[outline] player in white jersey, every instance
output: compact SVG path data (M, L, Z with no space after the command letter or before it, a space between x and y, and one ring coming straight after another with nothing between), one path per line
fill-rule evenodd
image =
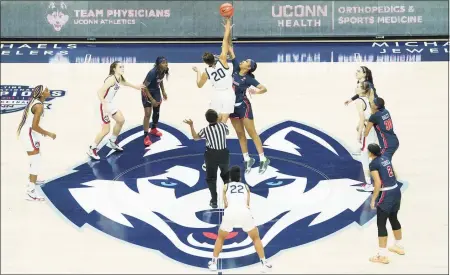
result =
M47 131L41 128L40 125L44 112L44 101L50 96L50 92L46 87L45 90L41 84L32 89L31 99L26 106L23 113L22 118L17 130L17 135L22 142L29 157L29 182L27 186L27 194L26 198L29 200L39 201L43 201L44 197L38 194L35 189L40 166L41 157L40 152L40 136L48 136L55 140L56 134Z
M223 246L224 241L228 234L236 227L242 228L252 240L256 251L260 259L262 267L262 271L266 271L271 269L272 265L268 263L265 257L264 248L260 238L258 228L257 228L250 209L250 191L247 184L241 182L241 170L239 166L234 166L230 168L229 173L230 183L225 184L223 194L225 209L223 219L218 232L218 236L215 243L212 260L208 264L209 269L214 271L218 269L218 258Z
M366 183L363 188L367 191L373 191L373 186L371 182L369 167L369 158L368 145L374 143L378 143L378 141L374 128L371 129L368 136L364 137L365 130L368 120L372 113L371 108L371 97L373 100L373 92L369 82L359 82L356 92L359 96L357 100L355 100L357 112L358 112L359 120L357 128L357 140L361 146L361 161L365 175Z
M219 115L219 122L226 123L230 113L234 113L235 93L232 88L232 81L233 83L232 73L227 62L227 57L229 46L229 42L231 35L231 22L230 18L226 18L224 38L223 39L221 53L217 61L212 53L207 52L203 54L203 60L208 66L202 74L197 67L192 68L197 74L197 79L196 83L199 88L203 87L208 79L214 89L209 108L215 110Z
M114 98L120 88L121 85L128 86L140 91L145 85L134 85L126 81L123 76L124 70L124 65L117 61L110 64L109 75L105 80L103 85L97 93L100 103L100 112L102 123L101 131L97 135L93 143L89 148L87 154L92 158L96 160L101 159L97 153L97 147L103 139L110 131L110 118L114 119L116 123L113 129L113 132L107 144L108 147L117 151L123 151L123 149L118 145L117 138L120 133L125 120L123 114L116 106L113 101Z

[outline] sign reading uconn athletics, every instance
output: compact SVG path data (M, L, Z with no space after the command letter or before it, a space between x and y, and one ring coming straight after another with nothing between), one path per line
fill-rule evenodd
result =
M3 38L12 37L183 37L220 37L223 32L218 7L225 1L194 1L1 1L1 33ZM448 1L411 1L231 1L235 8L233 35L237 37L287 37L310 36L344 36L348 35L377 36L448 35L449 17Z

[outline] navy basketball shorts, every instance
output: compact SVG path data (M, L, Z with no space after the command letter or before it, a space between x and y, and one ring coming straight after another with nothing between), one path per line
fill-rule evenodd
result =
M152 103L151 102L147 97L145 92L143 90L141 94L141 99L143 107L146 108L150 108L152 107ZM158 92L154 92L150 91L151 96L158 102L161 102L161 95L159 91Z
M396 189L385 191L380 192L380 194L378 198L377 207L378 208L379 208L388 214L397 212L400 210L401 198L401 192L399 187L396 188Z
M395 147L382 148L382 155L389 159L391 162L393 156L397 150L399 146L395 146Z
M230 113L230 118L235 119L245 119L245 118L249 119L253 119L253 115L251 103L246 99L245 98L242 102L235 104L234 111L231 115Z

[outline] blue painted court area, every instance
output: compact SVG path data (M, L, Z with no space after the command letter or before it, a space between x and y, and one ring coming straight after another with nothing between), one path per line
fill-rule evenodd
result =
M238 58L251 58L259 62L275 62L286 63L309 62L407 62L449 61L449 43L445 41L433 41L379 42L335 42L331 43L323 42L261 43L235 43L235 49L238 54ZM77 63L111 63L116 60L128 63L153 63L156 56L166 56L171 63L201 63L201 53L208 51L219 54L220 43L197 43L193 44L183 43L157 43L153 44L135 43L13 43L1 43L1 63L43 63L54 62Z

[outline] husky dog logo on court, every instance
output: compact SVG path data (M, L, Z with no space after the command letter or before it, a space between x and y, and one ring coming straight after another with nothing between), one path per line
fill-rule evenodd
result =
M1 107L1 114L5 114L24 110L31 97L33 87L24 85L0 85ZM44 103L45 109L50 109L51 105L50 101L54 100L56 98L65 96L66 92L62 90L50 90L50 96Z
M161 123L162 139L156 138L150 150L145 150L142 145L142 126L137 127L122 134L120 144L125 152L117 153L106 147L100 149L101 161L90 161L74 168L66 175L49 182L43 187L43 191L54 206L78 227L88 225L114 237L136 245L157 250L174 260L188 265L206 268L211 257L221 217L220 211L209 209L209 191L205 182L205 174L202 170L204 147L204 141L194 141L178 130ZM287 121L267 129L260 135L265 147L265 154L271 158L271 165L263 175L259 175L256 168L244 177L251 190L251 207L255 221L258 226L267 257L273 256L282 250L312 242L338 231L353 223L363 225L375 216L375 211L371 211L369 206L371 193L357 191L365 178L361 165L340 143L321 131L296 122ZM259 261L251 241L241 229L236 229L227 236L221 256L223 269L252 265ZM243 161L238 139L229 139L228 144L231 155L231 164L239 164Z

